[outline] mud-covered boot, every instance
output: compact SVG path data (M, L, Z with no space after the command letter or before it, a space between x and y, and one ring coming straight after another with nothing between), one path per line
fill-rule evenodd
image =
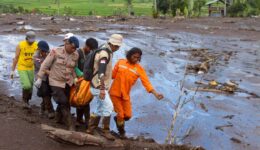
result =
M92 135L94 134L94 130L97 128L101 118L100 116L97 116L93 114L90 116L88 127L86 132L89 134L93 134Z
M40 110L39 114L42 118L45 114L45 103L43 98L42 101L40 105Z
M25 109L30 109L29 101L30 95L30 91L26 90L23 89L22 92L23 101L22 102L22 107Z
M104 117L103 120L103 127L102 134L106 139L111 140L115 140L115 138L110 132L110 116L106 117Z
M82 124L84 124L83 118L83 114L84 112L83 108L78 108L77 107L76 112L77 118L76 116L77 123Z
M51 97L49 96L45 96L47 97L43 97L45 109L47 111L47 115L49 119L53 119L55 116L54 110L53 107L51 100Z
M66 123L66 124L68 128L68 130L73 131L75 131L75 127L74 123L72 119L72 117L70 113L70 109L66 107L61 107L62 114Z
M125 134L125 125L124 121L117 121L117 117L115 115L114 120L115 121L118 131L119 131L119 135L121 139L123 139L127 138Z
M84 121L86 129L88 128L90 117L90 108L89 103L88 105L84 107L84 111L85 123Z
M56 107L55 117L56 123L62 124L63 122L63 118L60 105L58 103L57 109Z

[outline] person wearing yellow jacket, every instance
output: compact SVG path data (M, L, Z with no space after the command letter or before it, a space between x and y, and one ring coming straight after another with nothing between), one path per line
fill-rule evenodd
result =
M31 31L26 32L26 36L25 40L21 41L16 48L16 51L15 56L13 60L13 62L11 74L11 79L13 79L15 70L17 64L17 68L20 79L20 82L22 86L22 91L23 103L25 108L29 108L29 100L31 99L32 95L33 84L34 78L34 69L33 56L37 49L38 48L37 43L35 40L36 37L35 32Z
M139 77L141 81L147 92L151 93L159 100L163 98L163 95L155 91L148 78L144 69L139 63L141 59L142 53L141 49L135 47L128 51L126 55L127 59L120 59L116 64L113 70L112 75L112 79L114 79L109 92L114 108L114 109L117 114L117 115L114 119L116 123L120 136L123 138L125 137L125 131L124 127L125 121L128 121L132 116L132 112L130 96L130 91L132 87L136 82Z

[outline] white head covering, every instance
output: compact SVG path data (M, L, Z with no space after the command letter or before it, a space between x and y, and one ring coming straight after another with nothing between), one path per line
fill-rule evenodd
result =
M72 33L68 33L66 34L65 35L63 40L67 40L71 37L75 35Z
M108 41L108 42L112 44L112 45L121 46L123 42L123 36L119 34L115 34L111 35L111 36Z

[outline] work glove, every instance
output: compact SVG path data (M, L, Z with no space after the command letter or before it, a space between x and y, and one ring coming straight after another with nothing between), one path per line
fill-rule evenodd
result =
M38 78L34 84L36 88L40 88L42 83L42 79Z
M73 84L76 85L77 85L78 81L78 78L74 78L73 80Z
M11 71L10 78L13 79L14 77L14 71Z

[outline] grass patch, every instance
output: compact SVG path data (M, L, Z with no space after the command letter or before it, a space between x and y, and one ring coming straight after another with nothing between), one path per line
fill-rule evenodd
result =
M94 15L108 16L112 15L119 10L123 12L127 13L127 8L124 0L114 0L114 2L111 1L113 0L60 0L60 4L55 3L55 0L26 0L22 1L18 0L1 0L0 5L12 5L16 8L21 7L30 11L37 9L43 13L51 15L56 14L58 14L58 10L60 13L60 15L64 15L64 14L81 16ZM136 15L142 15L151 16L152 12L152 1L142 2L135 0L133 4L133 8L135 12Z

